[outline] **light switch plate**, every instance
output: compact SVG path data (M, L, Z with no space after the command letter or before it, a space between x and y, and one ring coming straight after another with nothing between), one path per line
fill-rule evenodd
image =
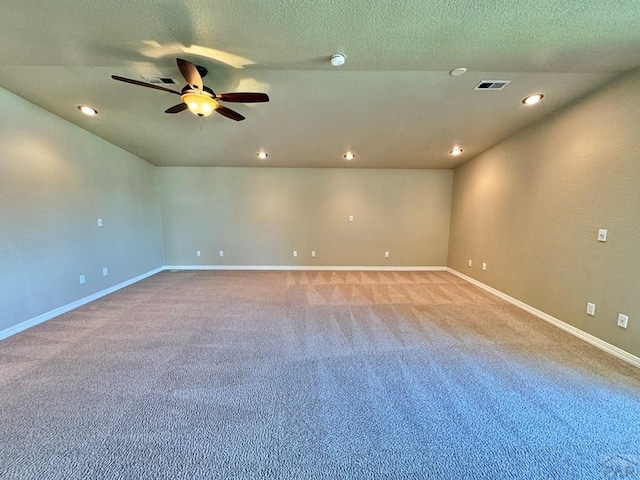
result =
M597 238L599 242L605 242L607 241L608 231L607 229L599 229L598 232L598 236Z

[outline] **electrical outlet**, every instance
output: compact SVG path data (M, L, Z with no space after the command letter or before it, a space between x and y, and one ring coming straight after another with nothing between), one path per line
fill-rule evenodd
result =
M485 271L487 270L487 264L488 263L484 262L482 264L482 270Z
M109 272L107 267L103 268L102 271L103 277L104 277L108 276Z
M219 252L219 257L224 257L224 252L225 251L221 250Z
M626 329L628 324L628 319L630 318L626 315L619 313L618 316L617 325L622 328Z
M470 258L468 261L468 267L472 267L473 266L473 262Z
M389 258L389 251L385 251L384 253L384 257L387 258Z
M102 218L98 218L97 221L97 226L99 227L103 227L104 223Z
M79 282L81 285L86 283L86 279L84 274L79 276Z
M595 316L595 308L596 308L595 304L591 303L587 303L586 313L591 316Z
M199 258L201 256L201 252L202 251L198 250L197 249L196 254Z
M349 215L348 220L349 222L353 222L354 220L354 219L353 215Z
M314 258L316 257L316 252L314 249L311 253L311 257Z
M298 255L298 253L295 249L293 252L293 257L297 257Z
M606 242L607 240L608 230L606 229L599 229L598 232L597 240L600 242Z

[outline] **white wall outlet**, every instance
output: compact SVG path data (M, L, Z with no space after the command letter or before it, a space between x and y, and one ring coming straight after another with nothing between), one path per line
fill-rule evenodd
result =
M590 303L587 303L586 313L591 316L595 316L595 308L596 308L595 304L588 302Z
M314 249L311 253L311 257L314 258L316 257L316 252Z
M622 328L627 328L629 316L619 313L618 316L617 325Z
M99 227L103 227L104 223L102 218L98 218L97 221L97 226Z
M196 254L199 258L201 256L201 252L202 251L198 250L197 249Z
M482 264L482 270L485 271L487 270L487 264L488 263L484 262Z
M348 221L351 222L355 221L354 220L354 216L353 215L349 215L348 217Z
M473 266L473 262L470 258L468 261L468 267L472 267Z
M109 272L107 267L103 268L102 271L103 277L104 277L108 276Z
M84 274L79 276L79 282L81 285L86 283L86 279Z
M224 252L225 251L221 250L219 252L219 257L224 257Z
M298 255L298 253L295 249L293 252L293 257L297 257Z
M389 258L389 251L385 251L384 254L385 258Z
M607 241L608 231L607 229L599 229L598 232L597 240L600 242L605 242Z

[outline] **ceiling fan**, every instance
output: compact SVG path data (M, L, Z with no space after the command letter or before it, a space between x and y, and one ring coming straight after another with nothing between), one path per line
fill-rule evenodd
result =
M188 109L197 116L204 117L209 115L214 111L228 118L238 121L246 119L241 114L221 105L220 101L229 102L248 103L269 102L269 97L266 93L241 92L217 94L211 89L203 84L202 78L208 73L207 69L183 59L176 58L180 72L188 83L180 92L157 85L114 75L110 76L115 80L142 86L179 95L183 99L181 103L167 109L164 113L175 114Z

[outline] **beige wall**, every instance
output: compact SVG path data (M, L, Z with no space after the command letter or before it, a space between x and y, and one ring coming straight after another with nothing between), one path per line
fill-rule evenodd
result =
M257 168L164 168L158 168L166 265L334 266L446 266L453 172L449 170L376 170ZM390 258L383 257L385 250L390 252ZM219 250L226 252L222 259L218 254ZM298 258L292 256L293 250L298 250ZM196 257L196 250L201 250L202 257ZM316 250L316 258L311 257L311 250ZM351 214L354 222L347 221Z
M514 136L456 170L455 175L448 266L457 270L578 328L636 355L640 355L640 71L625 76L601 90ZM627 331L616 325L618 311L630 315ZM599 228L609 229L609 241L601 244L595 239ZM596 318L585 315L587 301L596 303ZM485 272L480 267L483 260L489 265ZM473 268L466 266L469 259L473 260Z
M162 248L156 168L122 150L4 90L0 91L0 332L11 327L162 266ZM104 218L104 228L97 228L98 217ZM80 274L86 275L86 285L79 285ZM102 277L102 267L109 268L109 277Z

